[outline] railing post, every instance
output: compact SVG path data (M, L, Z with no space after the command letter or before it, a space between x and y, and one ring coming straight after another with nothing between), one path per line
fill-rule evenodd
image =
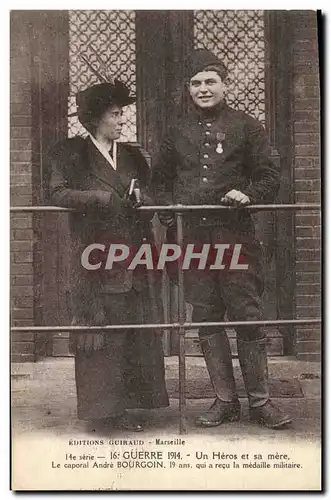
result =
M321 318L250 321L206 322L196 323L186 321L185 301L184 292L184 277L181 263L178 267L178 323L162 323L122 325L106 325L100 326L92 325L80 326L76 325L58 326L31 326L11 327L11 331L17 333L30 332L69 332L76 333L98 331L108 332L117 329L162 329L166 328L170 330L177 329L179 336L179 394L180 434L186 433L186 394L185 387L186 383L185 360L185 334L187 328L197 328L209 326L233 327L244 326L274 326L320 324ZM171 211L176 214L177 244L183 250L183 212L210 210L216 211L221 210L237 210L237 208L219 205L184 205L178 204L169 206L152 206L140 207L139 210L146 211ZM281 211L320 210L320 204L306 203L308 204L284 204L252 205L244 208L252 212L257 211L283 210ZM53 206L12 206L9 211L18 213L49 212L75 212L76 209Z
M180 422L180 434L184 434L186 431L186 410L185 379L186 374L185 371L185 330L184 325L186 318L185 309L184 286L183 270L180 262L179 261L178 270L178 320L180 325L178 329L179 337L179 400ZM183 214L176 211L177 239L177 243L182 250L183 247Z

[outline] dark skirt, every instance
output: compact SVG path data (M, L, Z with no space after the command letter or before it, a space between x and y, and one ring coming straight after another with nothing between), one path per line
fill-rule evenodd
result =
M161 332L157 330L140 330L115 330L105 334L104 349L88 355L82 350L75 350L75 370L77 394L77 410L79 419L102 419L118 415L126 409L133 408L149 408L166 407L169 403L165 385L165 374ZM109 294L102 296L108 324L152 323L150 305L143 297L142 293L133 290L124 294Z

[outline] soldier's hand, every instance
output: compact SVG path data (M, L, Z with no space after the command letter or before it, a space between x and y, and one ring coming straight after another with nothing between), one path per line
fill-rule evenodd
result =
M223 204L230 205L238 205L236 206L248 205L250 202L250 198L246 195L240 191L234 189L232 190L231 190L227 193L225 195L221 200L222 205Z

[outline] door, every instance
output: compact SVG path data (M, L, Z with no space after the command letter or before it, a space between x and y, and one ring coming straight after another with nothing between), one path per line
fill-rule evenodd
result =
M165 132L175 115L185 113L186 105L181 99L185 61L193 47L206 47L221 57L228 66L230 77L228 103L235 108L243 110L264 122L274 149L275 161L281 162L282 178L281 202L289 202L291 152L285 136L276 131L285 130L289 118L285 113L288 82L283 78L278 82L277 75L287 73L288 58L285 45L291 46L286 36L286 23L279 13L256 11L76 11L53 11L44 27L49 43L43 43L44 50L40 52L45 64L53 68L53 78L56 88L62 88L65 80L67 84L67 93L61 92L62 100L54 108L62 110L60 119L55 122L57 136L85 133L76 118L65 119L62 112L71 113L75 108L75 95L78 90L98 82L98 78L85 63L84 56L100 71L104 68L128 84L137 96L137 102L126 108L125 123L121 140L140 143L149 153L153 162ZM291 257L285 244L292 237L290 217L285 220L271 212L257 216L257 230L265 249L267 275L264 301L266 318L291 317L292 278ZM66 280L68 269L67 254L62 251L68 244L69 233L66 229L66 216L53 214L50 221L42 226L47 244L41 289L43 321L47 324L66 324L69 320ZM268 330L269 342L269 354L280 355L284 353L284 340L289 354L291 343L291 330ZM177 289L170 287L167 276L163 276L164 322L176 319ZM69 355L67 333L54 336L47 351L52 355ZM178 353L178 335L174 332L163 332L166 355ZM187 341L188 353L200 354L196 332L188 332L193 338ZM42 144L49 144L55 133L48 127L42 131ZM58 27L57 16L62 19L61 42L59 49L54 36ZM164 236L163 229L156 223L155 230L159 242ZM49 123L50 110L41 108L44 123ZM187 304L187 316L190 320L191 308ZM52 102L52 94L48 93L48 102ZM279 41L280 29L284 37ZM230 331L232 345L234 333ZM282 99L276 99L281 91Z
M244 111L261 121L266 127L273 149L274 160L281 166L281 187L279 199L282 203L290 202L292 154L288 142L290 135L279 131L287 130L291 118L284 112L288 107L290 81L283 75L289 75L290 34L284 13L257 11L208 11L163 12L137 12L137 37L140 43L140 65L137 69L138 92L141 92L140 104L141 136L143 142L153 155L157 152L164 131L177 113L185 113L185 104L178 99L183 81L183 69L188 52L193 48L207 48L220 57L228 67L230 81L227 97L230 106ZM255 216L258 237L264 249L266 274L264 300L264 318L293 317L293 268L291 260L291 242L293 238L293 223L291 214L276 214L272 212L266 212ZM289 327L281 330L275 328L266 330L268 337L268 354L279 355L291 353L293 333ZM173 320L177 320L177 288L164 286L171 307L167 315ZM196 331L188 332L187 353L201 355ZM169 354L178 354L178 335L174 331L169 337ZM235 354L234 330L229 330L232 348ZM191 318L192 308L187 304L187 320Z
M201 10L193 12L194 24L194 48L206 48L212 51L221 58L228 68L229 80L227 95L227 103L232 107L243 111L257 119L268 128L267 80L268 54L266 16L264 11L250 10L233 10L205 11ZM276 282L276 261L275 214L271 212L265 212L253 216L255 221L257 236L262 246L265 260L265 288L263 298L264 318L275 319L277 315ZM266 329L268 342L267 347L269 355L283 355L283 337L277 328ZM235 330L227 329L233 354L236 354ZM200 352L198 340L193 338L191 345L192 352ZM278 154L274 149L275 161L279 161Z

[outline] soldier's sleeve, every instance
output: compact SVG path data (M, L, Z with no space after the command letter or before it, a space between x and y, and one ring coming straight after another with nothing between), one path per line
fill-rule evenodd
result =
M92 190L84 190L74 189L73 184L73 178L76 172L78 175L77 169L84 168L84 158L82 157L83 151L78 151L68 140L57 144L49 153L47 160L49 172L49 200L51 204L69 208L74 208L78 211L87 211L91 209L103 209L115 212L120 210L122 201L118 194L114 191Z
M175 145L173 138L173 132L170 132L162 144L154 166L152 170L152 176L151 183L153 195L154 198L159 205L165 205L172 204L173 200L173 185L176 173L176 169L177 157Z
M278 168L271 158L271 150L269 145L267 136L264 129L260 123L254 121L254 124L250 125L248 132L247 145L247 150L248 156L247 160L250 171L251 185L245 190L245 194L251 199L251 202L256 204L272 202L276 197L279 187L279 179L280 173Z

